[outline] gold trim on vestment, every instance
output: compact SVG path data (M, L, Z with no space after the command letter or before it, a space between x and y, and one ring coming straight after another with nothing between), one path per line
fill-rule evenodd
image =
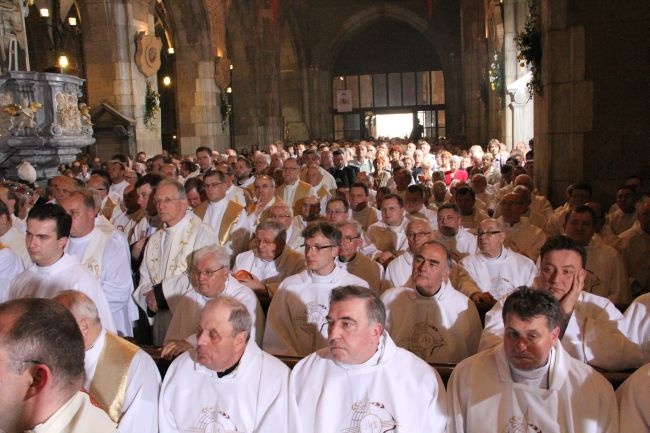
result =
M94 377L89 390L90 395L99 403L101 408L105 411L114 422L118 423L121 417L124 403L129 370L132 361L138 350L137 346L119 337L107 332L105 338L105 343L97 364Z

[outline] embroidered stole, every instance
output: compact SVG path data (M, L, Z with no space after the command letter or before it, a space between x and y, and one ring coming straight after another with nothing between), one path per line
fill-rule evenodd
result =
M83 265L99 280L101 280L102 263L103 255L109 235L104 230L95 230L96 235L91 240L88 245L81 260Z
M114 202L109 198L107 198L105 205L101 208L101 213L104 217L110 221L115 207L116 207L116 203Z
M116 423L120 420L123 408L130 365L138 350L137 346L125 340L110 333L106 333L105 344L98 361L94 377L90 386L89 394L98 402L100 406L109 416Z
M221 221L218 234L218 238L220 246L224 246L228 241L230 239L231 229L234 225L239 219L244 208L243 206L236 202L232 200L230 200L227 206Z

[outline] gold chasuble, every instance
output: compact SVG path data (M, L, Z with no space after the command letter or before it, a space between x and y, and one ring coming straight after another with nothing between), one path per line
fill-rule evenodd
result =
M121 417L125 396L129 369L131 363L139 348L135 345L119 337L107 332L104 347L101 353L89 391L90 395L99 403L101 408L105 411L114 422L118 423Z

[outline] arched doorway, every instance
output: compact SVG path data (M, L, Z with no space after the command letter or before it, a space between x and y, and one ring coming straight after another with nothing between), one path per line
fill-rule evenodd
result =
M383 18L365 24L340 44L339 51L332 68L332 109L334 139L357 139L381 134L381 120L389 121L388 115L393 115L390 120L400 123L400 118L408 124L402 126L400 136L408 135L418 120L424 128L424 136L436 137L445 135L445 95L443 65L433 46L417 31L406 23L390 18ZM410 116L394 116L400 114L410 114Z

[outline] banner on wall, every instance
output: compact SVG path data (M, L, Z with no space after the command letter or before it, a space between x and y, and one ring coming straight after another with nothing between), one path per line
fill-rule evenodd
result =
M350 90L338 90L337 93L337 106L336 108L338 112L352 112L352 94Z

